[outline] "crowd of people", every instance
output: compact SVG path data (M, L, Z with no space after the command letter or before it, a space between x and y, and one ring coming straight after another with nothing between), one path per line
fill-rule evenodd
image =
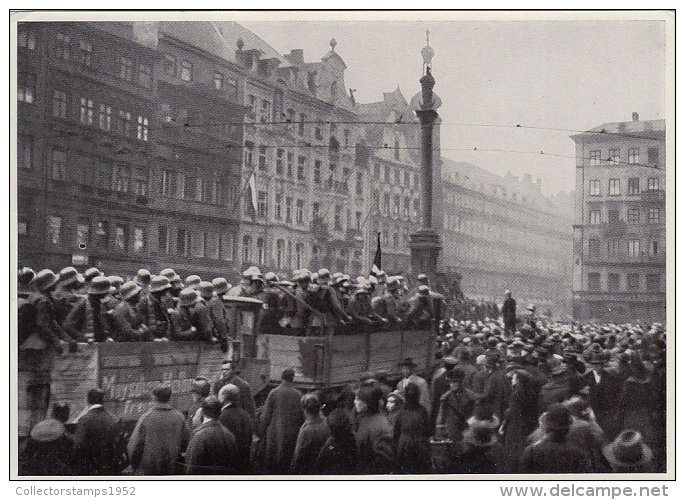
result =
M666 460L666 334L663 325L607 325L562 323L536 317L534 308L518 317L515 302L507 292L501 317L475 320L445 317L443 297L429 289L426 276L419 276L419 288L412 294L401 277L373 277L354 280L338 273L298 271L290 283L249 268L233 288L220 278L208 283L193 275L183 280L169 269L154 277L142 270L129 282L88 270L82 277L71 267L61 272L21 270L20 297L19 323L20 368L30 372L24 392L49 402L49 363L36 354L42 350L78 349L78 341L200 340L224 345L232 337L229 320L223 315L223 330L215 325L215 311L225 315L230 297L257 297L265 304L259 318L260 331L313 335L429 326L440 319L436 363L427 373L418 373L411 357L400 363L401 378L387 372L363 373L355 385L304 393L294 385L294 369L284 369L281 382L258 408L252 390L232 361L226 360L218 380L194 380L195 405L184 413L173 407L171 387L161 384L152 392L153 407L139 418L132 432L126 432L117 418L108 412L105 391L94 387L88 394L88 407L70 422L70 408L57 404L32 427L19 457L19 475L335 474L520 473L665 472Z

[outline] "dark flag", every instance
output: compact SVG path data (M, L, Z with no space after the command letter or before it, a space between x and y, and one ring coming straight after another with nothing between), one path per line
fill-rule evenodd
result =
M374 275L380 274L382 268L381 263L381 234L379 231L377 234L377 247L374 259L371 273Z

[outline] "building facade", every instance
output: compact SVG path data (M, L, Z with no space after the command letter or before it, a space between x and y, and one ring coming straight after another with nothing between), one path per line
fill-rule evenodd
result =
M582 320L594 318L604 321L620 322L633 321L664 321L666 316L666 257L665 168L665 120L641 120L635 112L631 121L607 123L583 133L572 136L576 146L576 190L573 250L573 311L576 318Z
M185 78L183 61L212 60L212 55L197 47L185 50L188 55L178 62L179 82L173 82L169 76L169 60L156 23L91 22L18 24L18 186L18 264L56 269L72 264L80 269L95 265L109 274L133 275L140 267L156 268L172 266L213 277L225 271L233 261L232 250L220 250L219 236L226 232L235 236L238 220L228 211L239 177L243 108L227 97L208 94ZM237 124L234 129L207 130L207 108L216 114L210 118ZM158 82L160 73L168 78ZM225 248L235 248L227 240Z
M454 276L461 275L461 288L467 296L499 301L503 299L505 289L509 289L522 306L532 303L542 312L549 310L557 315L570 312L570 294L572 223L568 213L552 204L541 192L541 180L534 182L529 174L520 179L508 173L504 178L464 162L456 162L443 158L442 184L444 213L442 233L442 259L446 282L452 284Z

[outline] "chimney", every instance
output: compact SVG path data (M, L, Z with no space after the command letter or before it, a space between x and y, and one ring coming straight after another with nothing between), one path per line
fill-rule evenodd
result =
M288 57L288 58L293 65L297 66L303 64L304 64L304 60L303 49L291 49L290 53Z
M632 115L632 121L639 121L639 114L637 112L633 112Z

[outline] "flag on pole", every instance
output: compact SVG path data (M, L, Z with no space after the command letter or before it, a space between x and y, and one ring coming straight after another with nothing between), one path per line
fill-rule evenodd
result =
M252 207L255 214L257 213L257 199L256 180L256 176L254 170L249 179L248 184L250 191Z
M377 247L372 267L371 273L376 276L380 275L382 267L381 264L381 234L379 231L377 234Z

